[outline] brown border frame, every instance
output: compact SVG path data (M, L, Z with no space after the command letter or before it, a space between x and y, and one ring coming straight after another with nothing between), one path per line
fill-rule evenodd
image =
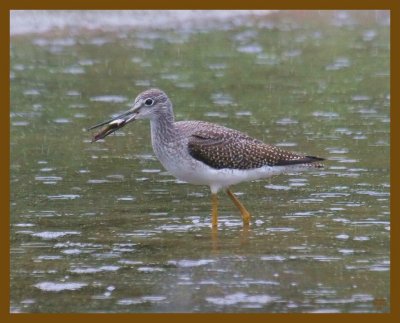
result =
M2 183L0 187L1 209L1 223L0 227L2 240L0 244L1 255L3 260L0 267L1 287L0 317L2 322L19 322L25 320L41 322L51 322L55 319L68 322L72 319L84 321L86 323L113 320L139 320L143 322L158 320L174 322L213 320L218 321L222 320L239 321L246 318L258 323L265 320L284 321L290 322L294 319L314 321L321 320L327 323L340 319L348 322L358 320L365 322L378 320L384 322L398 321L400 317L400 304L399 289L400 275L398 246L400 246L399 237L399 202L391 198L391 238L391 312L384 314L133 314L9 314L9 296L10 292L9 276L10 254L9 233L10 191L9 187L10 145L10 121L9 117L10 97L4 93L9 93L9 69L10 63L9 50L10 36L9 32L10 10L49 9L304 9L370 9L391 10L391 88L396 89L399 84L399 39L400 0L365 0L361 1L331 0L283 0L274 2L266 0L255 0L245 1L225 0L217 2L178 0L170 1L154 0L146 2L134 2L127 0L116 0L107 3L103 1L67 0L32 0L0 1L0 28L2 44L0 52L0 80L2 87L0 118L0 136L2 156L0 160L0 178ZM398 144L400 128L396 126L399 115L399 91L391 91L391 165L399 165L398 153L395 148ZM399 171L397 167L391 167L391 196L396 194L399 177Z

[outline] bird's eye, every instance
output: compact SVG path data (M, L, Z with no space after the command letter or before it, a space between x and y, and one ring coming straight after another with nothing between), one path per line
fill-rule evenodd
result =
M150 98L149 98L145 100L145 105L148 106L152 106L154 104L154 100Z

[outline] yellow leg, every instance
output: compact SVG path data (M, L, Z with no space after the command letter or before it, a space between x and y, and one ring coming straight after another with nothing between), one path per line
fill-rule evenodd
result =
M228 189L226 191L228 195L231 199L235 205L239 210L241 214L244 226L245 225L249 225L250 219L250 214L244 206L232 192Z
M217 228L218 224L218 197L216 193L212 193L211 195L212 209L212 226L213 228Z

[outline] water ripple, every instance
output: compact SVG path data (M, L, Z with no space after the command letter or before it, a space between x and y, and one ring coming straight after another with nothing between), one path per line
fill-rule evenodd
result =
M88 285L87 283L77 282L69 282L63 283L44 281L46 282L41 282L34 285L37 288L43 291L50 292L59 292L67 290L77 290L82 288Z
M206 297L206 301L212 303L216 305L228 306L232 305L236 305L240 303L251 304L255 304L264 305L272 302L277 299L265 294L253 295L249 295L245 293L239 292L238 293L230 294L225 296L219 297Z
M31 234L32 236L37 237L44 239L55 239L69 235L77 235L81 233L77 231L42 231L44 232L39 232Z

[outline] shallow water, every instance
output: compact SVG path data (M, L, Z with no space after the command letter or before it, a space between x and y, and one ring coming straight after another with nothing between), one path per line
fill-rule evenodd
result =
M387 12L284 12L250 16L245 19L229 19L182 28L148 27L83 30L70 28L15 36L11 38L11 143L11 312L385 312L389 310L390 238L390 209L389 150L390 146L389 27ZM177 120L199 119L218 123L244 131L255 137L284 148L327 158L326 168L309 173L281 175L268 180L240 184L232 188L253 215L250 229L243 228L239 214L224 193L220 193L220 216L218 233L213 233L210 227L210 198L208 188L183 183L168 175L152 153L148 121L135 122L104 141L92 144L86 128L127 109L137 94L150 86L164 89L173 101Z

